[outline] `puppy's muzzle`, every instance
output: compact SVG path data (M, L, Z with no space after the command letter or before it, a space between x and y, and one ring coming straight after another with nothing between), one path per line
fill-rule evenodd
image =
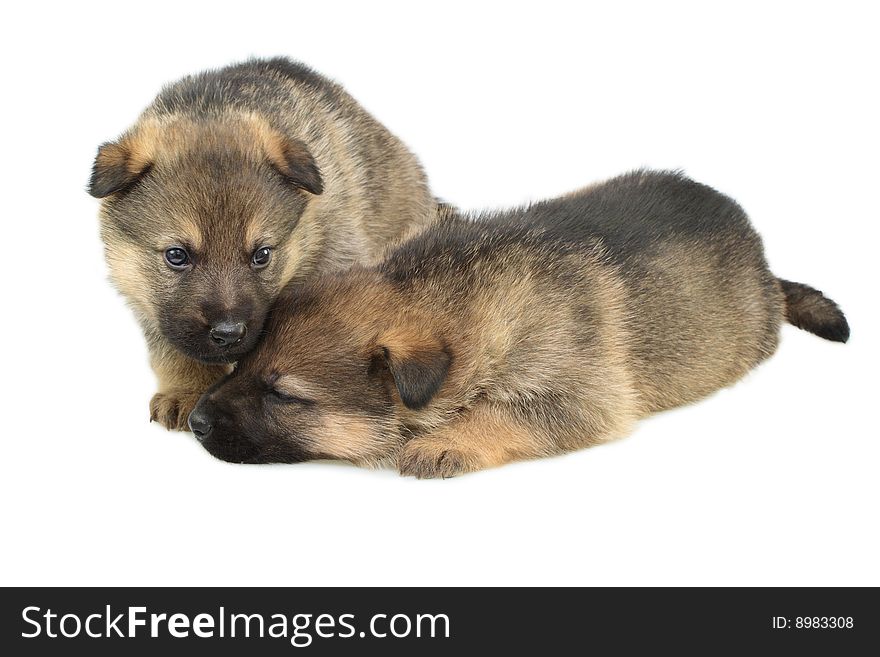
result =
M213 419L201 403L190 413L188 420L189 427L198 440L202 443L210 435L213 429Z

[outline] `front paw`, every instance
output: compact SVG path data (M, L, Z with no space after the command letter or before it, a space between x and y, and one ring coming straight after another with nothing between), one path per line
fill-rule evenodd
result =
M414 476L418 478L447 478L481 469L482 465L480 455L447 441L428 438L415 438L407 443L402 449L398 459L398 466L400 474L406 476Z
M183 390L172 390L170 391L156 393L150 401L150 421L157 422L168 430L188 431L188 417L200 397L199 393Z

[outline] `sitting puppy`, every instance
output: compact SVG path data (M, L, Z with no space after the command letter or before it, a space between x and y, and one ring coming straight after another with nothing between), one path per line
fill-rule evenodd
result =
M378 256L388 244L433 217L435 205L417 159L338 85L299 64L283 59L259 60L187 77L165 88L121 139L99 147L88 191L101 200L101 231L111 278L132 307L143 328L160 388L150 403L151 418L171 429L186 428L186 418L200 395L257 341L269 305L287 283Z
M203 396L189 419L194 435L218 458L238 462L292 462L310 459L343 459L363 465L394 459L402 475L445 477L524 459L557 454L605 442L626 433L637 419L654 412L692 402L734 382L775 351L783 319L829 340L845 342L850 331L843 315L834 303L809 286L777 279L767 267L760 239L735 201L673 172L635 172L562 198L473 220L449 217L392 250L380 264L320 278L292 291L276 303L266 338L232 373Z

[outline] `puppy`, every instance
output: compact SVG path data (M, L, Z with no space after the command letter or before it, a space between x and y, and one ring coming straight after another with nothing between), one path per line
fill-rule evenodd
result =
M286 284L377 256L387 244L429 220L435 207L418 160L339 86L302 65L283 59L259 60L187 77L165 88L128 131L117 140L99 147L88 191L103 200L100 209L101 232L112 281L132 307L144 330L159 389L150 404L151 418L171 429L181 429L200 394L256 343L270 304Z
M390 251L379 265L321 277L293 290L276 303L268 332L260 345L238 364L237 371L205 393L189 419L194 434L214 456L234 462L291 462L312 459L344 459L361 465L393 460L403 475L447 477L519 460L552 455L598 444L627 433L637 418L694 401L734 382L776 350L782 320L830 340L847 341L848 324L837 305L809 286L780 280L767 267L760 239L736 202L679 174L643 171L629 174L562 198L472 220L451 216Z

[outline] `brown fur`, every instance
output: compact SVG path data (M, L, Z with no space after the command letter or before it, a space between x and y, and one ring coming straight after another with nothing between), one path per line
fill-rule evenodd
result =
M364 464L394 461L403 475L444 477L595 445L625 435L638 419L656 411L690 403L734 382L775 351L784 314L805 305L783 289L766 265L759 237L735 202L676 173L636 172L552 201L474 220L448 217L389 252L380 264L322 277L278 299L265 341L239 364L238 370L199 401L190 422L206 448L221 459L246 462L291 461L331 457ZM309 399L281 399L275 382L292 375Z
M186 78L165 89L125 135L98 150L89 191L101 199L101 228L111 280L131 305L146 334L159 389L150 406L151 418L171 429L183 429L196 398L257 341L268 306L286 285L378 256L387 244L430 219L435 207L418 161L399 141L373 119L339 86L299 65L283 60L251 62ZM223 321L243 323L248 331L235 348L216 348L209 338L211 328ZM163 261L166 249L183 246L192 257L188 271L174 271ZM269 245L273 253L269 265L256 271L249 261L252 252Z

